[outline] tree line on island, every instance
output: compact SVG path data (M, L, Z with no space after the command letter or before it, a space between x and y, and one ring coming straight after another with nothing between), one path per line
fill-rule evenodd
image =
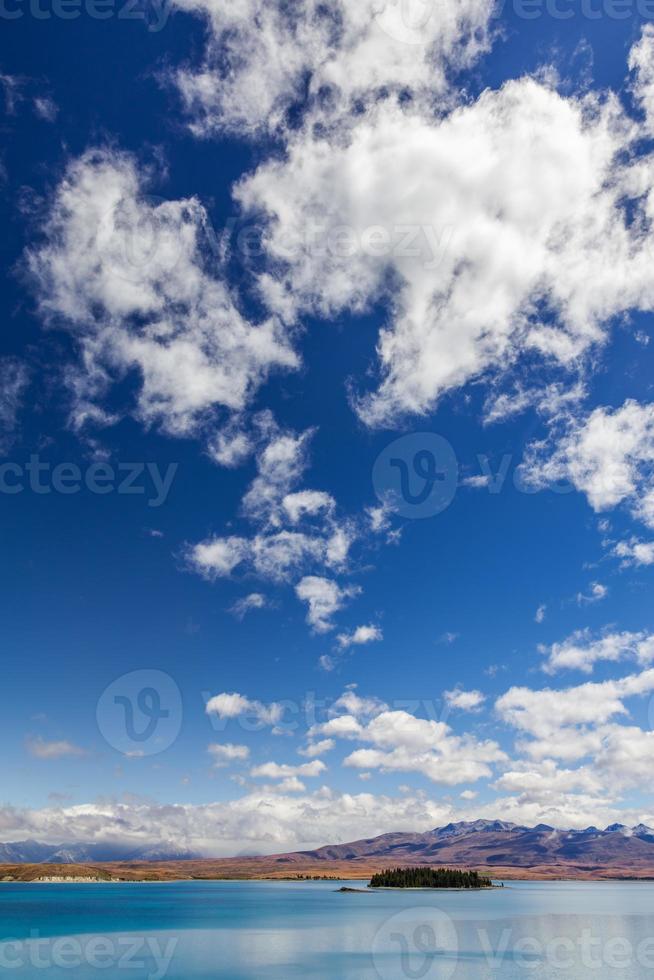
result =
M477 889L493 887L491 879L480 875L477 871L464 871L445 868L414 867L389 869L372 875L370 882L370 887L406 888L448 888Z

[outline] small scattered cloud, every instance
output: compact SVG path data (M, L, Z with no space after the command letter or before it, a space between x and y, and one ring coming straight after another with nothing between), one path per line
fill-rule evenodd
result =
M562 669L575 669L590 674L597 662L617 662L628 659L632 659L643 665L651 663L654 659L654 635L646 631L634 632L624 631L618 632L607 629L597 636L589 628L577 631L562 642L555 643L550 646L540 645L538 650L547 658L543 668L546 673L553 674Z
M332 750L335 746L335 741L332 739L324 739L317 742L311 743L302 748L298 749L298 753L308 758L314 758Z
M269 762L256 766L250 771L250 775L254 777L261 777L273 779L282 779L298 777L307 777L312 778L317 777L326 771L327 767L320 759L314 759L313 761L295 766L286 764L281 764L274 762Z
M45 121L52 123L55 122L59 111L58 107L52 98L48 96L36 96L33 101L34 110L37 116Z
M337 635L337 643L340 649L344 650L353 646L366 645L370 643L383 640L383 632L377 625L360 625L350 633L345 632Z
M361 589L355 586L343 587L339 586L337 582L320 576L305 576L297 585L295 589L297 597L308 604L307 622L316 633L326 633L334 628L332 621L333 616L345 605L346 600L360 593Z
M467 487L475 489L480 489L487 488L492 481L492 477L489 475L480 474L467 477L461 481L461 485Z
M589 594L578 592L576 599L578 605L582 606L596 603L601 601L607 597L609 593L608 587L598 582L591 583Z
M618 408L602 406L596 408L587 416L566 418L562 433L553 446L547 441L533 444L526 453L522 471L523 478L535 489L541 489L566 480L586 496L590 505L597 514L624 505L635 519L640 521L654 529L654 474L651 463L654 456L654 403L642 403L629 398Z
M33 757L44 760L57 759L68 757L80 757L88 755L86 750L67 740L58 740L48 741L39 736L37 737L31 737L26 740L26 746L27 750Z
M238 693L224 693L210 697L207 701L205 710L208 715L215 715L220 719L229 720L248 715L252 716L263 724L270 725L276 725L283 717L283 706L274 703L267 705L255 700L250 699Z
M15 115L17 108L23 97L21 91L23 84L25 80L17 76L13 76L5 73L0 73L0 88L4 96L5 111L7 115Z
M654 564L654 541L643 541L633 536L632 538L618 543L615 547L613 552L615 556L621 559L623 567L640 566L649 566Z
M475 712L480 710L486 700L486 696L481 692L477 690L468 691L459 688L444 692L445 701L450 708L466 711Z
M229 608L229 612L241 621L250 611L259 610L269 607L269 603L265 596L261 593L253 592L233 603Z
M212 757L215 768L223 768L228 766L234 762L246 762L250 755L250 750L248 746L229 743L213 743L208 746L207 750Z
M0 358L0 452L7 452L13 444L15 439L18 425L18 416L23 404L24 395L29 383L29 371L24 363L13 357Z

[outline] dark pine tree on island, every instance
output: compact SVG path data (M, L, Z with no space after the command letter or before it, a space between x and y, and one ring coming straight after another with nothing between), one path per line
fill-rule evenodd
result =
M370 887L402 888L452 888L477 889L493 887L491 879L482 876L476 871L465 871L443 868L434 869L427 867L409 867L385 870L373 875L370 882Z

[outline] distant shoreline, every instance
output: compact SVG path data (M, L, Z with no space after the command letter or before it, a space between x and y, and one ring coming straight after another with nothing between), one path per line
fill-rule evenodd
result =
M31 878L0 878L0 885L58 885L63 884L88 885L177 884L195 882L235 883L328 884L355 883L367 881L370 876L352 877L339 877L319 879L303 879L259 876L199 877L181 875L177 877L159 878L100 878L94 879L61 876L55 879ZM407 888L401 887L351 888L350 891L366 894L378 891L386 891L467 892L502 891L516 882L527 882L547 884L583 883L590 884L650 884L654 881L652 877L631 877L627 876L605 877L555 877L539 878L515 875L496 879L504 882L504 889L499 885L483 888Z

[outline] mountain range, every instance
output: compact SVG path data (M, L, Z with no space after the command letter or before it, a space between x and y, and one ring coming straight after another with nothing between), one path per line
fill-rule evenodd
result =
M320 862L365 861L417 864L439 864L478 868L553 869L600 872L604 869L622 869L625 873L646 871L654 873L654 829L643 824L630 828L621 824L613 824L602 830L594 826L581 830L562 830L543 824L531 828L507 822L478 820L473 822L453 823L422 834L393 833L345 844L322 847L316 850L282 856L277 859L290 864L307 860Z
M89 867L112 865L106 869L119 876L155 878L278 877L318 876L364 878L376 870L399 865L442 865L491 871L497 877L654 878L654 829L642 824L631 828L618 823L602 829L592 826L582 830L561 830L541 823L533 828L503 821L481 821L453 823L424 833L396 832L343 844L328 845L312 850L257 857L207 858L166 841L135 847L131 845L70 843L54 845L31 841L0 844L0 866L82 865Z
M161 862L191 860L201 858L201 854L180 848L171 842L153 843L139 846L104 843L91 844L76 842L57 844L48 844L34 840L26 840L18 842L0 843L0 864L70 864L123 861Z

